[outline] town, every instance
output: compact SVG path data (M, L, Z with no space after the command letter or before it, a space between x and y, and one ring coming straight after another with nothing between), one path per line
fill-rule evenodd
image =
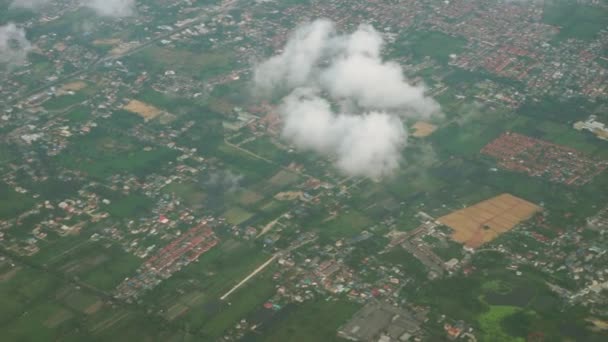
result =
M119 15L73 0L51 0L24 7L19 1L0 4L0 282L0 323L8 341L88 340L215 341L604 341L608 332L608 192L608 153L604 122L608 122L608 3L596 0L514 1L357 0L299 1L193 0L124 1L134 6ZM252 81L259 63L286 50L295 29L321 18L332 21L340 34L350 34L367 23L382 37L382 62L403 69L404 79L438 104L441 114L422 118L403 115L405 138L395 172L382 178L345 173L335 152L323 154L286 138L283 94L258 95ZM360 104L337 101L329 106L356 110Z

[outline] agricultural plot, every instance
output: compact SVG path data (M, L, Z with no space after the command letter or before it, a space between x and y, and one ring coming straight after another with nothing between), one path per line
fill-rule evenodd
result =
M127 104L123 106L123 109L136 114L142 117L146 121L152 120L162 114L162 111L154 106L148 104L137 100L131 100Z
M253 216L253 214L239 207L233 207L224 213L223 215L226 219L228 223L235 225L238 225L244 222Z
M437 128L437 126L426 122L421 121L417 121L412 127L414 129L414 133L411 135L418 138L422 138L431 135Z
M519 223L531 217L537 212L541 210L539 206L509 194L503 194L463 209L459 210L439 218L438 221L454 230L452 237L454 240L472 248L476 248L488 242L493 240L500 235L512 229Z

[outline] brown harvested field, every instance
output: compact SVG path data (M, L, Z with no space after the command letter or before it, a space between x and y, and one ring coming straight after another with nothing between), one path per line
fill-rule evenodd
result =
M83 89L87 87L88 86L86 82L82 81L75 81L73 82L67 83L62 86L61 89L63 91L78 91Z
M514 228L517 224L530 218L542 208L532 203L509 194L502 194L500 195L460 210L453 212L438 219L440 223L453 229L452 238L456 241L472 248L476 248L494 239L500 235Z
M431 135L437 128L437 126L431 124L426 122L420 121L418 121L411 127L415 129L415 131L412 135L415 137L425 137Z
M160 115L162 112L161 110L153 106L137 100L131 100L127 105L123 106L123 109L139 115L146 121L153 119Z
M97 39L93 41L93 45L98 46L112 46L121 43L121 40L116 38L110 38L108 39Z
M302 198L303 194L303 192L299 191L285 191L287 192L283 192L277 193L274 197L274 198L280 201L292 201L296 199Z

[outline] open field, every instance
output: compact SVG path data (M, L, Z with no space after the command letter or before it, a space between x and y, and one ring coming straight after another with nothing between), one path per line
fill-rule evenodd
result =
M494 341L505 341L522 342L526 339L511 336L504 332L501 326L502 321L506 318L519 312L522 309L512 306L496 306L492 305L488 311L478 317L478 322L485 338L483 340Z
M542 209L538 206L509 194L503 194L463 209L459 210L439 218L438 221L454 230L452 237L455 241L462 243L471 248L476 248L494 239L500 235L512 229L519 223L529 218Z
M97 128L88 135L76 138L74 143L65 152L52 160L62 167L79 170L94 178L103 178L120 173L128 172L140 176L153 172L159 172L159 165L162 165L176 157L176 152L164 147L159 147L142 151L143 146L131 137L120 135L113 133L110 138L109 130Z
M21 194L16 192L4 183L0 182L0 219L9 218L14 217L20 213L27 210L34 204L34 200L29 196L25 194Z
M264 197L258 193L250 190L246 190L241 194L239 196L238 202L243 205L246 206L250 206L255 204L264 199Z
M201 190L201 186L193 182L173 182L165 186L162 190L165 194L166 193L172 194L181 198L189 207L194 208L201 207L205 200L206 196Z
M224 213L223 215L226 219L228 223L235 225L241 224L243 222L249 219L253 214L241 208L237 207L233 207Z
M309 302L299 305L291 305L284 308L279 314L280 317L273 321L266 327L262 327L263 331L262 335L254 341L282 342L287 341L299 342L316 341L345 341L337 336L336 331L343 324L359 309L359 304L343 301L323 301L319 300Z
M145 64L149 70L165 70L170 68L178 72L186 73L200 77L206 77L213 76L228 71L230 67L234 65L234 57L228 52L211 52L205 53L195 52L183 49L173 49L155 46L151 46L129 57L134 61Z
M357 235L374 223L371 219L357 211L351 210L340 214L335 218L329 219L320 229L320 234L323 236L338 238L348 237L352 237Z
M415 130L412 136L420 138L428 136L432 134L437 128L438 127L434 125L426 122L420 121L418 121L411 127Z
M416 31L414 34L410 34L403 38L397 51L401 53L408 53L413 55L417 60L421 60L427 56L437 60L443 63L448 63L450 54L458 54L465 48L467 41L463 38L455 37L436 31Z
M88 86L86 82L82 81L74 81L65 84L61 86L61 90L66 92L69 91L78 91L83 89L87 87Z
M595 6L588 6L565 0L556 0L548 3L545 7L542 20L546 23L557 26L560 30L557 38L562 39L575 38L583 40L591 40L596 37L599 32L608 25L608 10Z
M93 45L98 46L112 46L121 43L121 40L116 38L109 38L107 39L96 39L93 41Z
M145 103L138 100L132 100L122 108L130 112L137 114L142 117L146 121L151 120L159 116L162 112L161 110L151 105Z

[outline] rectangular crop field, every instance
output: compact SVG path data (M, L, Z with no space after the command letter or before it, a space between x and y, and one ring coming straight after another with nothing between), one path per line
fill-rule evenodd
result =
M541 210L539 206L509 194L502 194L497 196L460 210L453 212L438 219L439 222L453 229L452 238L456 241L472 248L476 248L494 239L500 235L512 229L519 223L530 218L537 212Z

